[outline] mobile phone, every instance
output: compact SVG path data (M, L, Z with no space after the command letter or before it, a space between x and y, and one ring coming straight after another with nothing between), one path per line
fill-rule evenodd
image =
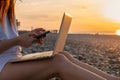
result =
M45 35L51 32L50 31L46 31L41 34L35 36L34 38L39 39L42 37L43 37L47 36Z

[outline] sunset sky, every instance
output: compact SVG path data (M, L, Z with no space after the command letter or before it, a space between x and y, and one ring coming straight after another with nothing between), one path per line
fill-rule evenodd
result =
M16 16L19 20L21 23L21 25L19 29L25 30L29 30L32 28L30 27L37 28L42 27L46 29L59 29L59 28L64 11L69 13L73 16L73 20L69 31L71 33L100 33L113 34L120 29L120 0L23 0L23 2L17 1L16 8Z

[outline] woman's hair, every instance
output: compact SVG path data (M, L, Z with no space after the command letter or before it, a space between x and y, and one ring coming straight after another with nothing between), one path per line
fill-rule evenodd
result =
M6 14L8 16L8 20L9 20L11 26L13 26L15 23L15 16L14 12L15 0L0 0L0 21L2 25L2 28L4 28L4 18Z

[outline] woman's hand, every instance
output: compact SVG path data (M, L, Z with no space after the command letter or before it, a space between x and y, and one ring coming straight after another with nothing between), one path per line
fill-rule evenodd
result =
M22 34L18 37L17 38L18 43L17 41L18 45L19 45L23 47L27 47L26 48L31 46L33 43L33 41L37 40L32 36L35 35L34 33L30 32L27 33Z
M30 32L23 34L22 34L18 37L17 38L18 43L17 41L18 45L19 45L23 47L27 47L26 48L31 46L33 43L37 43L42 44L42 43L44 39L44 37L43 37L39 39L33 38L37 35L40 34L45 31L43 28L39 28L34 30L33 30Z
M31 31L31 32L35 34L33 36L39 35L44 32L45 32L45 29L41 28L38 28ZM45 37L46 36L43 37L39 39L34 40L34 43L37 43L42 44Z

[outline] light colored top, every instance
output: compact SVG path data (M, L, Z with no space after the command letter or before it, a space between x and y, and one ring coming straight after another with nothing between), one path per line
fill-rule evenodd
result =
M23 55L20 53L20 46L15 46L6 51L2 53L0 53L0 72L1 72L6 63L11 59L14 59L19 57ZM7 16L6 15L4 21L5 19L4 23L5 21L4 29L2 29L2 26L0 22L0 40L5 40L13 38L18 36L18 32L16 28L16 23L12 28L10 24ZM4 45L3 47L5 47Z

